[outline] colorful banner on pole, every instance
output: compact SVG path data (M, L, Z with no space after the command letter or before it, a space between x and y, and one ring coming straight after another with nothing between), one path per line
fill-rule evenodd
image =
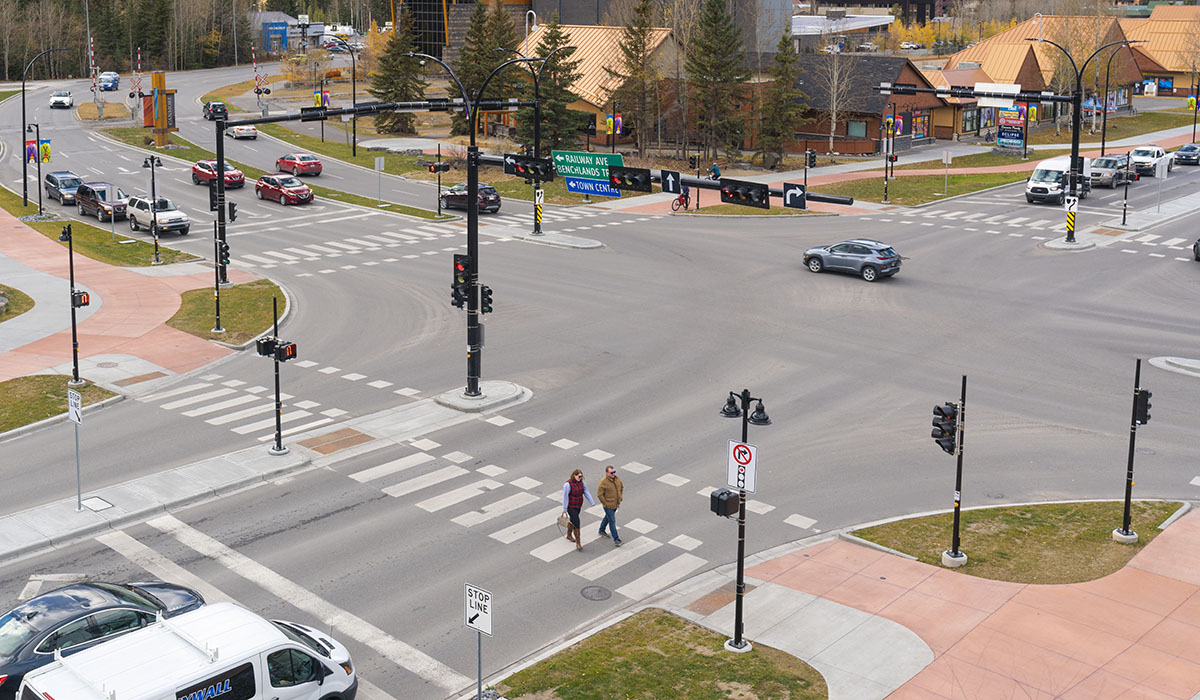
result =
M44 140L41 140L39 149L41 162L46 163L51 162L51 142L48 138Z
M30 163L37 163L37 142L34 140L27 140L25 143L25 162Z

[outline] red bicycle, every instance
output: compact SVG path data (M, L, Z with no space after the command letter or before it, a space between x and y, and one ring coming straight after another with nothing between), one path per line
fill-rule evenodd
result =
M672 211L678 211L681 207L685 210L689 209L690 199L689 195L680 194L673 200L671 205Z

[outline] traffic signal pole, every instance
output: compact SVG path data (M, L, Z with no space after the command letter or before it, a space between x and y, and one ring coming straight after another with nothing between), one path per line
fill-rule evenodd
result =
M960 541L960 513L961 497L965 427L965 410L967 379L966 375L962 375L962 379L960 401L958 409L957 448L956 473L956 479L954 495L954 506L952 544L951 551L948 553L951 559L957 561L961 560L965 563L965 555L959 551Z
M214 120L216 135L215 153L217 162L216 181L217 200L216 237L219 243L226 243L226 214L225 210L226 192L224 173L225 160L224 151L224 133L227 126L227 121L223 119ZM218 273L218 287L222 285L229 286L227 266L221 263L219 254L214 260ZM218 313L218 323L216 327L220 327Z
M211 332L218 333L226 332L221 325L220 298L220 294L221 282L219 261L220 257L220 242L218 238L218 222L214 221L214 290L215 312L215 325Z
M1132 488L1134 484L1134 462L1137 425L1147 423L1150 417L1149 413L1151 392L1140 388L1140 372L1141 362L1140 358L1136 360L1135 377L1127 465L1122 526L1112 534L1114 540L1122 543L1131 544L1136 543L1138 539L1137 533L1131 530L1131 502Z
M278 353L275 353L273 358L274 368L275 410L275 444L269 452L274 455L282 455L289 451L282 444L282 436L281 419L282 409L280 379L280 362ZM280 337L278 327L277 297L273 297L273 333L277 342Z

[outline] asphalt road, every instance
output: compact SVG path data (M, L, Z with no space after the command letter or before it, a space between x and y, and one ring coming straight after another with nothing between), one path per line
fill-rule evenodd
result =
M267 614L314 622L311 599L282 594L279 577L360 618L452 670L451 683L474 674L474 636L462 627L462 584L468 580L495 593L497 632L483 647L487 675L634 601L647 586L734 560L737 528L709 514L706 490L724 484L727 440L739 438L739 424L717 414L729 392L748 388L763 400L774 424L749 430L759 449L759 488L748 523L748 552L863 521L951 506L955 462L929 439L932 405L957 398L961 374L969 380L963 504L1120 497L1123 492L1134 358L1195 355L1195 284L1186 223L1167 224L1158 239L1067 253L1044 249L1062 215L1057 207L1024 203L1020 185L916 210L893 210L860 217L660 218L603 214L582 234L606 244L595 250L564 249L509 240L501 226L484 228L480 277L495 290L497 313L488 317L482 378L515 381L534 392L525 404L178 513L178 521L129 528L125 534L182 571ZM307 422L334 408L358 416L462 386L465 369L463 315L448 304L449 255L465 241L452 234L330 255L302 255L262 271L287 285L298 305L282 334L298 342L307 366L285 366L289 407L309 400ZM169 408L173 399L129 400L95 415L82 432L86 485L109 483L257 443L264 430L240 434L207 421L238 409L183 415L231 396ZM1143 365L1142 385L1153 389L1152 422L1138 431L1137 497L1195 497L1197 379ZM619 515L626 547L591 543L578 555L548 526L517 538L510 529L551 510L566 475L581 466L594 488L605 463L618 465L627 488ZM52 428L0 446L5 483L0 510L6 513L71 493L73 457L68 430ZM245 196L246 226L233 229L236 250L259 256L412 227L383 214L299 227L302 211L260 205ZM10 604L33 576L67 572L118 579L177 573L158 560L114 555L111 537L0 567L0 601ZM806 248L857 236L886 239L906 258L900 275L871 285L849 275L808 273L799 259ZM358 641L363 632L350 623L334 632L352 648L363 677L396 698L441 698L450 694L402 653ZM245 352L178 383L267 385L270 366ZM66 127L58 134L83 164L123 151L88 150L87 138ZM1194 192L1200 168L1176 170L1164 189L1163 200ZM1084 203L1080 223L1114 210L1110 192L1098 192ZM375 479L362 471L420 454L431 459ZM523 504L480 523L464 516L515 497ZM1137 207L1151 206L1157 194L1145 179L1129 189ZM250 562L195 547L205 534ZM186 186L172 185L190 208L200 210ZM332 205L312 220L348 216ZM601 601L582 597L588 585L601 586ZM11 182L15 161L5 155L3 177Z

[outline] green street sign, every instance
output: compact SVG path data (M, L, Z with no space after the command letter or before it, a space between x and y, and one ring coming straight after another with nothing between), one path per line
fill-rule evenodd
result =
M608 181L608 166L623 166L622 155L612 153L560 151L554 150L551 154L558 176L586 179Z

